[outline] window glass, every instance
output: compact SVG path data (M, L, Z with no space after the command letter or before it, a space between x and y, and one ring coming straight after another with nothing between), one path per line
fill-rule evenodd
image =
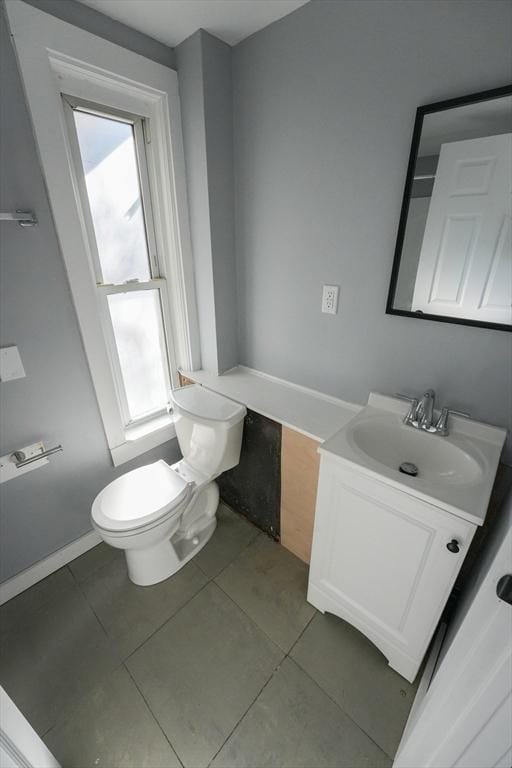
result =
M93 222L102 274L103 282L120 284L133 279L146 280L150 278L150 269L141 195L133 126L128 123L77 110L73 111L88 196Z
M130 417L134 420L154 411L163 409L168 402L165 345L159 291L150 289L108 295L108 302Z

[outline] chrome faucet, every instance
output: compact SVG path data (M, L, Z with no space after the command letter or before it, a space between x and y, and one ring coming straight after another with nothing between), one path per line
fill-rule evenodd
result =
M448 424L449 413L464 417L469 418L469 414L446 407L442 408L439 418L435 422L435 393L433 389L428 389L423 395L421 399L401 394L395 395L401 399L408 400L411 404L409 410L403 419L404 424L432 433L436 433L440 436L445 436L449 435Z
M423 395L418 405L416 412L416 419L419 428L429 432L436 432L436 427L434 424L434 416L435 394L434 389L428 389Z

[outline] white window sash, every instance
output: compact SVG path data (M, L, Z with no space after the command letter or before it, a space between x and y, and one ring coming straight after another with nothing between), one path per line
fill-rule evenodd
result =
M165 361L164 372L166 380L166 389L169 395L172 386L177 386L177 382L172 382L171 375L171 357L169 348L172 337L169 324L170 320L166 315L165 307L167 303L168 293L165 279L158 278L145 281L135 281L117 285L109 284L97 285L99 304L105 335L109 349L114 379L116 386L123 416L123 422L126 429L166 413L170 400L160 409L135 419L131 418L126 397L124 382L110 313L108 306L108 296L114 294L136 292L147 290L157 290L159 297L160 305L162 312L162 323L163 337L159 341L162 357Z
M150 424L131 430L125 429L98 306L99 289L87 244L87 223L84 219L76 177L73 173L72 153L62 99L63 94L149 119L151 126L151 142L145 145L154 213L155 237L160 258L159 277L166 281L167 290L160 290L166 327L170 328L169 351L174 375L177 368L193 369L200 367L199 344L188 216L177 75L174 71L53 17L19 0L10 0L7 9L56 226L107 439L115 465L123 462L173 436L173 426L160 417L157 430L151 433ZM127 290L140 290L140 282Z
M143 123L147 118L127 113L82 99L78 99L63 94L63 105L70 141L70 148L74 163L74 170L85 215L89 238L89 247L95 270L97 283L103 284L102 271L97 246L82 162L77 131L73 115L74 109L82 110L102 117L120 120L132 126L134 134L134 144L137 160L140 190L143 209L143 217L151 276L156 277L161 276L162 272L158 260L158 252L156 240L150 180L148 170L148 160L144 136Z
M128 428L166 414L170 399L170 389L178 383L173 375L173 365L171 315L169 311L169 295L165 279L161 277L162 272L155 237L153 211L142 122L143 118L83 100L73 98L66 95L62 98L69 136L74 172L87 231L87 243L96 277L99 310L124 427ZM121 284L104 283L86 182L73 113L74 109L82 110L106 118L122 120L133 128L145 233L151 278L147 281L134 279ZM136 419L131 418L117 345L108 304L108 295L115 293L126 293L148 289L158 291L159 302L162 315L163 337L159 338L161 355L164 362L165 382L168 400L161 408Z

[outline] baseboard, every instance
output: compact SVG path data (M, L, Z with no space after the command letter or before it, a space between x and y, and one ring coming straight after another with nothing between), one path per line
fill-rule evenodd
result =
M1 605L51 574L101 542L101 538L96 531L91 531L56 551L37 563L24 570L0 584L0 605Z

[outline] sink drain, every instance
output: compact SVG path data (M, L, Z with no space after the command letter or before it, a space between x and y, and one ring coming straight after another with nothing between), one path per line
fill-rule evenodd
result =
M399 470L400 472L410 476L414 477L418 475L418 469L416 465L410 462L404 462L400 465Z

